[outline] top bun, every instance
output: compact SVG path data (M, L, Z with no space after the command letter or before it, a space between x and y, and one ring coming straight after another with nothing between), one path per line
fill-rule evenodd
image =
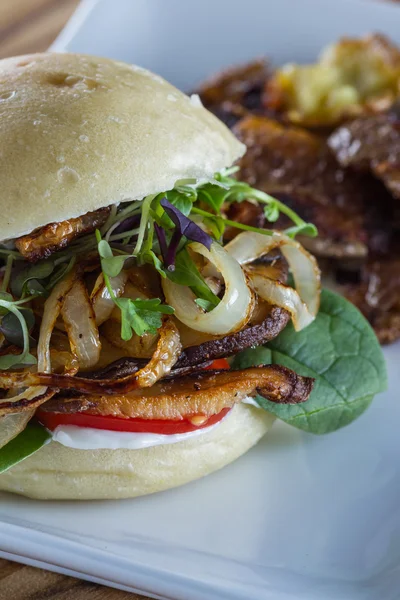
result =
M177 180L189 178L208 181L216 171L230 165L244 153L245 148L218 119L203 107L197 96L190 98L159 77L139 67L107 59L75 54L42 53L0 60L0 144L1 186L0 209L1 215L0 240L18 237L50 222L62 221L108 205L135 199L172 188Z

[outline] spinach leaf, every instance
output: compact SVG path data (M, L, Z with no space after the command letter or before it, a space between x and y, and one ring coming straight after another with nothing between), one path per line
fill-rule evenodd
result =
M4 472L13 466L31 455L38 450L51 439L51 434L43 427L36 423L29 422L26 428L12 440L0 449L0 473Z
M373 330L358 310L344 298L325 289L322 293L320 312L314 322L301 332L295 332L291 324L274 340L266 346L242 351L235 359L233 368L243 368L260 364L282 364L302 375L316 377L315 385L311 396L305 403L294 405L277 404L257 396L257 401L262 407L289 424L309 432L321 434L336 430L353 421L369 406L375 394L384 391L387 386L387 374L383 354Z

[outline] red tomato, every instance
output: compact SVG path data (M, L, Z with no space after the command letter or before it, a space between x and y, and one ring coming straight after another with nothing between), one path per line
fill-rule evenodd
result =
M229 370L230 368L229 362L225 358L221 358L215 360L208 366L203 369L205 370Z
M106 430L132 432L164 434L173 434L184 433L208 427L220 421L227 413L231 409L225 408L219 413L210 417L202 424L196 425L187 419L177 421L173 420L163 420L132 418L121 418L112 416L92 415L85 413L58 413L48 412L39 409L36 413L36 417L48 430L53 430L60 425L72 425Z
M123 418L111 416L95 415L84 413L57 413L49 412L39 409L36 413L36 418L48 429L52 431L59 425L72 425L106 430L130 432L165 434L165 435L183 433L189 432L208 427L220 421L227 413L231 409L225 408L219 413L208 418L202 423L198 425L192 423L189 419L177 420L163 420L132 418ZM230 370L230 365L226 359L223 358L214 360L205 370Z

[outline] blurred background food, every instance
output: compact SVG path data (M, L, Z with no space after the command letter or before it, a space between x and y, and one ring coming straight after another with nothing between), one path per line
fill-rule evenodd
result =
M265 59L258 58L249 64L235 66L210 78L197 90L206 106L224 121L248 147L248 153L240 160L241 179L283 200L306 220L315 223L319 231L319 238L301 240L318 258L327 279L359 307L372 324L381 342L390 343L400 336L400 50L388 39L380 34L372 34L356 39L343 38L323 50L313 65L288 64L276 69ZM267 221L262 208L252 201L233 206L229 217L259 227ZM272 226L279 228L287 225L280 219Z
M80 0L0 0L0 58L27 53L46 50L54 40L69 18L78 4Z

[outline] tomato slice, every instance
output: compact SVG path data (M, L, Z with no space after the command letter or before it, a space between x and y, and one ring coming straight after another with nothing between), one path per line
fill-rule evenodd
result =
M111 416L96 415L92 415L85 413L58 413L48 412L39 409L35 415L41 424L51 431L56 429L59 425L72 425L91 428L123 432L146 433L164 434L165 435L183 433L194 431L216 424L227 414L230 408L225 408L219 413L208 418L205 422L198 425L194 424L188 419L180 420L163 420L132 418L123 418Z
M228 370L230 369L230 365L226 358L221 358L215 360L208 366L203 369L206 370Z
M41 424L51 431L62 425L69 425L113 431L140 433L152 433L165 435L183 433L194 431L208 427L217 423L229 412L230 408L225 408L219 413L210 417L200 424L193 423L190 419L176 420L165 420L130 418L123 418L111 416L93 415L86 413L59 413L49 412L39 409L35 415ZM205 370L226 370L230 369L230 365L226 359L223 358L214 360ZM201 417L199 414L193 417Z

